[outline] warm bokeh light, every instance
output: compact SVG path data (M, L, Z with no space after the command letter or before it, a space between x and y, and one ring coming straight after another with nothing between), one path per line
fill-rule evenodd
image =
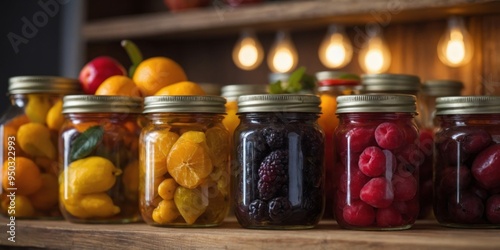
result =
M331 68L341 68L347 65L351 61L352 57L352 47L351 43L349 39L345 33L343 27L335 25L331 25L328 30L328 31L319 48L318 53L320 59L324 66Z
M246 31L248 32L243 32L240 38L236 44L233 50L233 62L240 68L244 70L253 70L259 66L263 59L263 51L262 47L260 43L252 32Z
M465 27L463 19L457 17L453 17L448 20L448 25L447 29L445 33L441 38L438 45L438 55L440 60L446 65L453 67L458 67L464 65L470 61L472 57L473 52L473 48L472 41Z
M279 31L277 34L275 43L272 46L270 52L268 56L268 65L272 72L279 73L286 73L292 71L296 66L298 62L298 57L297 52L294 46L288 33L284 31Z
M389 49L384 40L381 33L377 32L372 35L367 42L363 47L360 52L359 58L359 62L362 69L367 73L382 73L388 70L391 60L391 55Z

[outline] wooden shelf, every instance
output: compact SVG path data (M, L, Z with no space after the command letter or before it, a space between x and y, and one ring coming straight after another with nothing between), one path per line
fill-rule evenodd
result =
M222 226L213 228L159 228L140 223L120 225L73 224L63 221L36 221L16 220L16 243L7 240L7 233L3 230L3 235L0 241L0 245L8 246L49 248L60 249L76 248L81 249L158 249L162 248L179 249L328 249L406 249L410 248L427 249L500 249L499 231L488 229L456 229L443 227L432 221L418 221L412 229L401 231L356 231L340 229L334 221L323 221L315 229L305 230L257 230L241 228L234 218L230 218ZM5 229L7 221L2 218L1 223Z
M236 32L243 28L252 27L260 30L290 27L297 29L337 22L349 24L357 24L377 21L383 25L387 25L386 22L417 21L440 18L451 15L472 15L479 14L500 13L500 2L489 0L397 0L372 0L369 4L364 0L320 0L316 1L294 1L272 2L235 8L224 5L221 1L217 1L211 6L201 9L196 9L178 13L166 12L126 16L92 21L83 26L83 37L88 41L116 40L137 38L170 37L198 36L205 34L210 34Z

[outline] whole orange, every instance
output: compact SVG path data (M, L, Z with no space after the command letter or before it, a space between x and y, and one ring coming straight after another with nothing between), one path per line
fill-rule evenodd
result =
M162 88L157 93L156 91L155 95L205 95L205 91L197 84L193 82L187 81L183 81L181 82L175 83Z
M108 78L103 82L101 84L96 91L94 95L110 95L131 96L140 97L141 93L139 89L136 85L133 80L126 76L116 75Z
M5 161L3 165L3 173L2 184L3 188L7 190L10 188L17 188L16 194L23 195L28 195L33 193L37 191L42 185L41 173L38 167L31 159L24 157L16 157L14 162ZM9 176L15 178L13 179L9 179Z
M185 81L187 80L186 74L181 66L177 63L171 59L164 57L155 57L144 60L137 67L135 71L133 76L133 80L141 92L143 96L149 96L153 95L157 92L164 87L174 83Z

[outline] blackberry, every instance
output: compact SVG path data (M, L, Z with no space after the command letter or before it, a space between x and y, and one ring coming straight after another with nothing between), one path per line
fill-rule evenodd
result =
M291 214L292 210L292 206L287 197L278 197L273 199L269 202L269 216L272 221L277 222L282 222Z
M316 188L321 186L323 177L323 169L322 164L317 162L318 160L313 157L307 157L305 160L304 169L303 171L304 185Z
M282 149L286 148L286 142L287 134L285 129L283 128L269 127L263 129L263 134L265 138L267 145L272 149Z
M259 176L258 187L260 198L264 200L268 200L274 197L281 190L285 188L287 189L286 185L288 181L288 152L285 150L277 150L272 152L261 162L260 167L258 173Z
M307 125L302 125L301 128L302 145L303 151L305 157L313 157L319 159L323 159L324 149L324 137L322 133L314 128Z
M269 208L267 202L257 199L252 202L248 207L248 212L249 216L253 221L258 222L264 222L269 220L269 214L268 212Z

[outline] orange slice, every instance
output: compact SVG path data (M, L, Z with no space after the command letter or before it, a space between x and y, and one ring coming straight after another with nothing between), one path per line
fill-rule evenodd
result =
M188 131L182 135L172 147L167 158L167 165L168 171L178 184L184 187L192 189L200 185L209 175L212 171L213 167L204 132L192 131Z

